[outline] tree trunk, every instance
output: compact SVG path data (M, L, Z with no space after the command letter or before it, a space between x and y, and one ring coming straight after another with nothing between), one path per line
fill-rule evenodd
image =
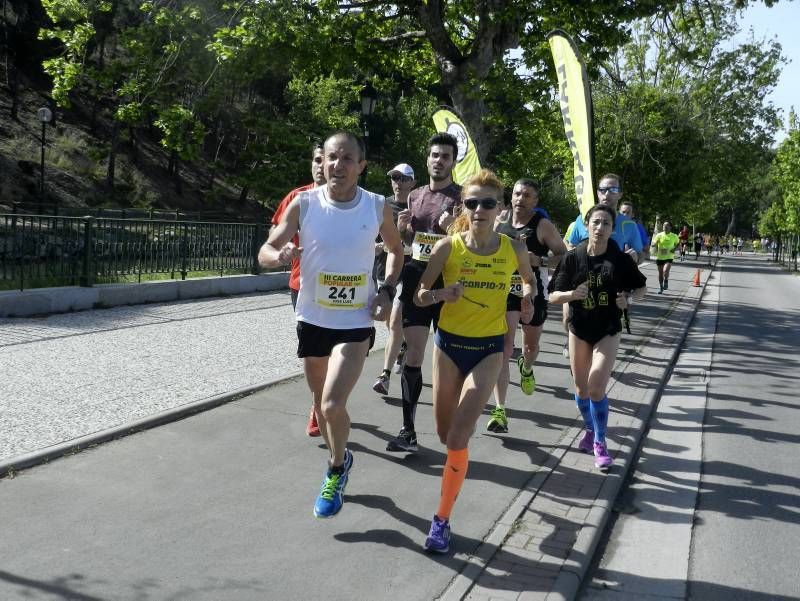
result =
M92 104L92 108L90 118L90 132L93 136L97 136L97 116L100 109L100 95L98 89L98 87L95 83L94 98Z
M180 159L175 154L174 168L173 177L175 189L175 193L179 196L182 196L182 179L180 173Z
M245 185L245 186L242 187L239 198L239 203L244 204L247 200L249 193L249 187Z
M211 168L207 185L207 190L212 190L214 185L215 180L215 176L218 164L220 152L224 141L225 135L223 134L218 138L218 142Z
M104 60L106 41L107 33L103 32L100 39L99 43L98 54L99 52L98 61L98 67L101 72L104 68Z
M432 47L436 62L441 75L441 82L453 102L453 106L461 115L477 150L479 160L483 164L489 155L491 143L483 123L483 118L487 112L486 105L477 88L477 84L486 78L494 64L503 57L504 51L519 46L519 33L524 23L524 16L495 18L493 3L480 3L481 31L466 55L454 41L445 24L445 2L441 0L429 0L416 5L416 15Z
M483 122L483 118L487 111L486 105L482 98L476 96L471 86L467 84L453 85L450 91L453 107L462 119L476 148L481 165L485 166L489 150L489 144Z
M735 232L736 226L736 210L732 207L730 219L726 230L725 235L728 236Z
M176 169L176 165L178 157L177 158L177 153L173 150L170 154L167 172L169 176L174 176Z
M128 131L130 143L130 148L131 150L130 155L133 165L139 167L139 160L138 139L136 134L136 130L133 126L129 126Z
M14 121L18 121L18 116L20 101L19 95L20 81L20 77L18 69L13 65L11 66L10 83L10 91L11 99L10 116Z
M113 190L115 185L115 174L116 158L120 126L116 119L113 123L110 139L110 144L108 164L106 179L106 184L109 189Z

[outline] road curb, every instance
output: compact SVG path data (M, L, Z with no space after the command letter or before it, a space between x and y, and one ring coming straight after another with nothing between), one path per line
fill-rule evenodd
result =
M13 476L19 471L78 453L89 448L188 417L228 403L283 382L303 376L301 371L272 379L272 380L192 402L132 421L24 454L0 462L0 479Z

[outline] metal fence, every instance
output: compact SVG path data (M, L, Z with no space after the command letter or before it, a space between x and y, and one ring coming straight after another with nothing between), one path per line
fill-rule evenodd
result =
M266 237L266 226L261 224L225 223L82 217L0 214L0 285L4 289L67 285L91 286L98 281L111 281L122 276L139 276L153 274L169 274L174 279L178 274L183 279L192 271L213 272L236 271L258 273L257 252Z
M264 207L259 215L252 215L248 216L218 211L187 211L129 207L130 208L100 207L73 207L49 203L23 202L14 201L10 203L0 203L0 213L77 217L93 216L99 218L139 219L144 220L223 222L251 223L262 221L266 222L272 213L271 209Z

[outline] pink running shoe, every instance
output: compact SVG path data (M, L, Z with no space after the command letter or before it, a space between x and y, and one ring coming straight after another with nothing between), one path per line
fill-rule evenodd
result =
M593 454L594 436L594 432L589 429L585 429L582 437L578 444L578 448L581 452L589 454Z
M593 446L593 449L595 457L595 465L599 468L609 468L613 463L613 459L609 455L607 451L605 443L595 442Z

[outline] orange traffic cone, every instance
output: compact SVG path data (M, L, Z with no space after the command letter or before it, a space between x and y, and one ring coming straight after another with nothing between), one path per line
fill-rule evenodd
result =
M700 279L701 269L697 269L693 279L693 286L696 287L700 287Z

